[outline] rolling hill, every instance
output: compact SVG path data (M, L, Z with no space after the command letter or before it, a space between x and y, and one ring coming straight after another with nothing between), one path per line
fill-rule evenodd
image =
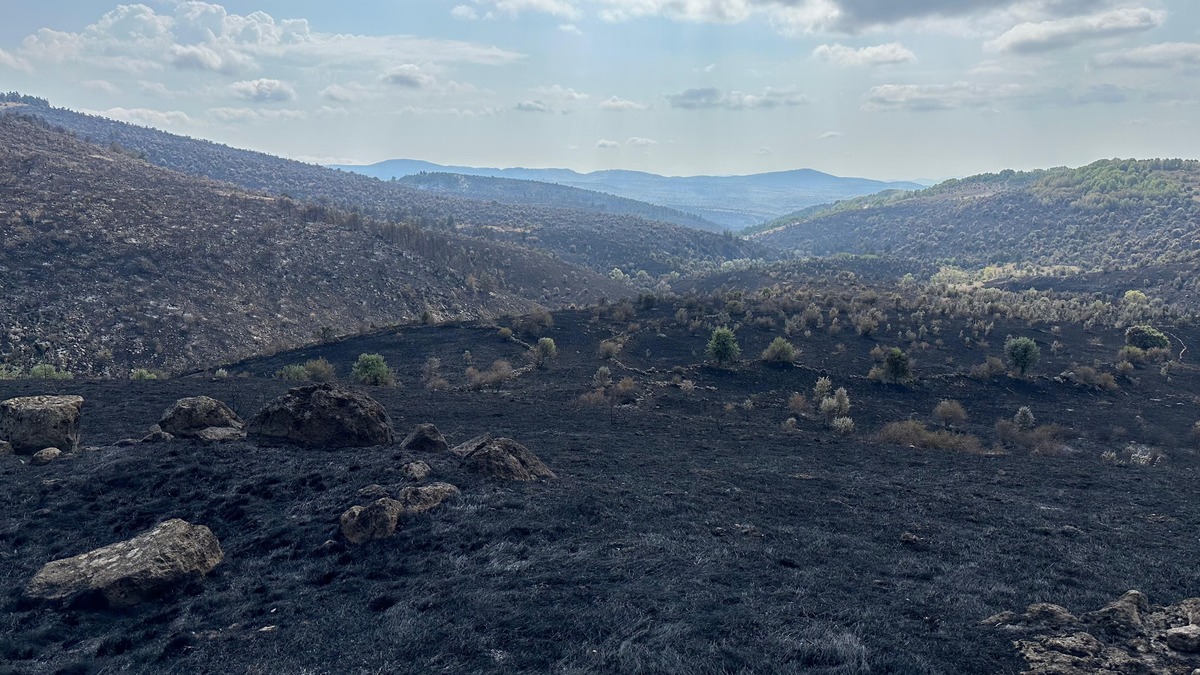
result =
M590 302L631 292L627 286L537 251L372 219L319 204L306 204L160 168L130 155L88 143L30 117L0 115L0 256L0 361L20 368L43 362L81 373L127 375L132 368L188 369L330 337L422 318L479 318L549 306Z
M858 178L842 178L810 169L804 169L740 176L706 176L672 177L628 170L607 170L583 174L564 169L535 169L513 168L503 169L444 166L422 161L399 159L365 166L341 165L336 167L387 180L428 172L448 173L547 182L611 194L698 215L729 229L737 230L760 223L799 209L890 189L915 190L924 187L918 183L887 182Z
M617 266L632 274L642 269L655 276L675 271L682 262L716 264L732 259L770 257L770 249L726 236L626 214L462 198L405 185L249 151L53 107L41 100L25 98L1 110L0 114L32 114L97 144L117 149L181 173L223 181L248 189L361 212L366 216L515 243L547 251L567 261L607 273Z

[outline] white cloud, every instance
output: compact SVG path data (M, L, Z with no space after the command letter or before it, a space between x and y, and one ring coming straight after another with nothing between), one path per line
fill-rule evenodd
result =
M915 62L917 59L915 54L898 42L890 43L856 49L841 44L825 45L818 46L813 52L814 57L841 67L855 67L889 65Z
M181 111L166 111L144 108L131 108L115 107L104 110L81 110L81 112L110 118L134 124L153 127L164 130L177 130L193 126L196 122L190 116Z
M615 149L620 147L620 143L616 141L606 139L602 139L597 142L596 147L599 149Z
M296 100L297 96L293 87L289 84L279 80L264 78L235 82L228 88L237 96L244 99L257 102L283 102Z
M28 62L24 59L16 56L0 48L0 68L5 68L27 72L31 72L32 68Z
M436 84L436 77L424 72L419 66L413 64L403 64L390 69L383 75L382 80L386 83L402 87L418 89L431 87Z
M779 89L766 88L761 94L749 94L738 91L725 91L710 87L689 89L679 93L665 95L671 107L690 110L720 108L733 110L752 109L766 109L787 106L795 106L807 104L808 98L791 88Z
M467 5L457 5L451 9L451 15L455 18L463 20L479 20L480 16L475 9Z
M557 27L559 31L566 33L577 35L582 35L583 31L574 24L562 24Z
M1107 38L1147 31L1162 24L1166 15L1163 11L1144 8L1122 8L1098 14L1038 22L1027 22L1019 24L985 44L987 49L998 52L1023 54L1036 53L1071 47L1088 40Z
M648 109L647 105L624 99L614 95L600 102L599 107L601 110L621 112L626 111L639 111Z
M531 91L545 98L564 101L581 101L590 98L589 94L579 92L573 88L563 87L557 84L547 87L539 87Z
M886 84L874 87L867 93L862 109L866 111L929 111L962 108L985 108L993 106L998 98L1014 94L1020 89L1014 85L983 86L964 82L956 82L951 84L905 85Z
M543 13L570 19L575 19L583 15L581 11L571 0L473 0L476 4L490 7L494 9L495 13L510 16L515 16L524 12L534 12Z
M95 91L111 95L116 95L120 93L120 89L112 83L106 80L99 79L85 80L81 84L86 88Z
M339 103L348 103L361 101L368 97L368 93L365 87L360 84L352 82L344 85L336 83L328 85L319 92L320 96L327 100Z
M626 145L634 147L647 147L657 145L658 141L649 138L639 137L631 137L626 141Z
M228 123L266 122L302 119L307 118L307 113L300 110L240 108L223 107L209 110L208 115L219 122Z
M522 112L542 112L540 113L550 112L550 108L543 102L538 100L528 100L518 103L515 107L515 109Z
M1105 67L1153 68L1200 67L1200 43L1186 43L1174 42L1156 44L1101 54L1092 60L1095 65Z
M835 139L843 136L844 134L842 132L834 131L827 131L817 136L817 140L826 140Z
M177 68L216 72L226 74L236 74L246 72L257 68L256 62L248 55L232 50L223 50L219 51L206 45L173 45L168 51L171 64Z

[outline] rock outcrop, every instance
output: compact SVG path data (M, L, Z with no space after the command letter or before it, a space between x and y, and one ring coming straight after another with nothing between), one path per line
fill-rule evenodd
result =
M48 464L60 458L64 454L60 448L50 447L38 451L32 455L30 462L32 465L39 466Z
M249 435L259 443L272 445L295 444L307 447L342 448L390 445L395 441L392 424L386 412L380 404L367 395L325 384L295 388L266 405L255 415L248 428Z
M180 519L172 519L139 536L73 557L46 563L25 588L27 597L49 600L64 600L86 593L98 593L112 606L128 606L150 599L175 584L205 575L221 562L223 554L216 536L205 526L192 524Z
M432 469L428 463L419 460L417 461L409 462L403 465L400 470L402 474L409 480L418 481L424 480L432 473Z
M449 446L443 434L432 424L420 424L400 442L400 449L416 453L444 453L449 450Z
M1007 631L1033 634L1025 639L1016 640L1014 644L1029 664L1028 675L1125 675L1140 673L1191 673L1200 668L1200 624L1200 598L1192 598L1170 606L1152 606L1143 594L1134 590L1102 608L1076 617L1063 607L1042 603L1032 605L1022 614L1006 612L988 618L982 623Z
M489 435L482 435L452 449L452 453L458 456L469 469L499 479L523 481L533 481L541 479L553 479L558 477L535 454L516 441L508 438L494 438Z
M31 454L48 447L56 447L67 452L74 452L78 447L80 436L80 412L85 399L79 396L34 396L8 399L0 403L0 438L10 443L14 451L19 454Z
M175 437L186 438L194 438L211 441L237 440L244 438L243 423L236 413L221 401L205 396L197 396L180 399L168 410L163 415L158 424L160 430Z
M382 497L365 506L353 506L340 516L340 525L343 536L352 544L360 544L369 540L387 538L394 534L402 517L421 514L439 506L446 500L459 495L460 491L457 487L447 483L434 483L427 486L403 488L396 499Z

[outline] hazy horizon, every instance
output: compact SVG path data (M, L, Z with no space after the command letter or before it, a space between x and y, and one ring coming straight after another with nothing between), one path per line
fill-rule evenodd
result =
M1177 0L1133 3L1116 0L929 0L901 5L860 0L706 0L435 0L408 7L370 1L356 11L311 1L229 0L221 4L157 0L134 6L72 0L11 10L0 30L0 87L48 98L53 104L314 163L367 165L390 159L415 159L453 166L632 170L671 176L730 176L809 168L835 175L887 180L934 180L993 171L1083 165L1102 158L1200 157L1200 6Z

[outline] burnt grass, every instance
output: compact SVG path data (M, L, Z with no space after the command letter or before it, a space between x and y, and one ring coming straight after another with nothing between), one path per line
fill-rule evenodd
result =
M554 326L517 337L550 336L559 357L493 391L465 387L463 351L482 369L499 357L521 366L523 346L475 323L405 328L233 365L228 380L202 375L162 381L0 381L0 396L73 392L85 397L82 452L41 468L0 456L0 672L446 673L1015 673L1024 668L1007 633L979 625L989 615L1039 602L1055 602L1077 612L1098 608L1134 587L1162 605L1200 594L1200 465L1185 436L1197 417L1195 372L1181 366L1169 383L1150 366L1112 393L1052 380L1060 365L1043 344L1043 363L1032 377L977 381L954 373L948 361L972 365L990 351L948 341L941 354L920 356L918 380L907 387L866 381L871 340L848 334L799 340L802 367L771 368L753 360L777 332L744 328L738 334L746 361L732 369L702 365L707 331L692 333L671 323L672 307L639 312L641 325L614 362L597 358L598 341L628 330L625 321L594 320L588 311L557 313ZM115 446L121 438L141 436L178 397L206 394L227 402L244 418L293 384L269 377L281 366L324 355L344 374L360 352L381 352L398 374L398 388L364 388L387 408L400 436L417 423L434 422L454 444L484 432L513 437L541 456L560 480L513 485L467 473L449 456L422 457L463 496L404 524L393 538L349 548L338 534L338 516L372 483L399 490L406 455L391 447L332 451L184 441ZM171 516L210 526L222 543L226 559L209 576L133 609L118 611L89 604L43 605L22 599L22 588L43 563L132 537ZM923 419L944 396L961 401L970 417L961 427L992 445L992 424L1027 404L1039 419L1074 430L1059 452L1041 456L1017 447L991 457L886 445L873 436L889 420ZM837 439L815 419L801 419L793 432L781 427L791 391L809 392L822 372L850 391L857 433ZM613 408L579 405L598 365L638 382L638 402ZM1064 327L1060 336L1078 361L1110 357L1121 344L1121 331ZM1103 449L1121 450L1128 440L1153 443L1168 455L1156 467L1119 466L1099 459ZM449 390L426 392L417 375L428 356L440 357ZM1015 323L995 329L1050 341L1044 330ZM723 405L748 399L753 407L728 413ZM696 382L689 394L671 382L679 376Z

